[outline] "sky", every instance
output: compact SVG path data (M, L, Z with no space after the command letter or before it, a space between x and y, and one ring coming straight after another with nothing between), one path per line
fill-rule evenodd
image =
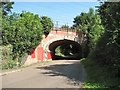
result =
M95 10L95 6L98 6L99 4L99 2L15 2L13 6L13 8L12 12L21 13L23 11L27 11L31 12L35 14L37 14L41 17L42 16L47 16L52 19L53 22L56 27L58 21L58 25L59 27L66 24L67 25L71 26L73 25L73 21L76 16L79 15L80 15L81 12L88 12L90 7L94 8Z

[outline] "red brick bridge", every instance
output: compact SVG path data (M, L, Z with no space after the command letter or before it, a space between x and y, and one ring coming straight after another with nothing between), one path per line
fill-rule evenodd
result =
M52 29L48 36L46 38L43 34L43 38L39 45L37 46L35 50L32 50L32 54L28 56L26 61L25 64L26 65L30 65L28 64L35 63L41 61L48 61L54 59L55 53L54 51L57 46L59 46L59 45L64 43L69 44L73 43L75 46L76 47L78 47L77 51L78 50L80 45L82 47L84 43L85 39L84 41L86 35L81 32L72 31L71 29L71 31L65 30L61 29L63 30L57 29Z

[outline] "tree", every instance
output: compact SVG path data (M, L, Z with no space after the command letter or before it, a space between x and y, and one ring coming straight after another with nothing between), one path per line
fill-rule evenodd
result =
M86 33L87 37L87 40L88 46L91 52L92 51L93 51L95 47L97 42L103 33L104 31L103 25L102 27L101 22L100 16L96 13L94 11L92 8L90 8L88 13L82 13L78 16L75 17L73 22L75 23L74 26L78 31L82 31L82 32Z
M4 18L3 25L3 35L2 33L3 43L4 45L9 44L13 45L13 51L14 59L15 59L20 62L20 57L21 57L26 53L30 53L32 48L33 50L40 42L42 38L42 24L40 22L39 16L29 12L23 12L20 14L15 14L15 13L9 16L5 19Z
M87 13L83 13L83 11L81 14L75 17L73 23L74 21L74 23L73 27L78 29L81 28L82 25L87 24L88 24L87 21ZM84 31L82 28L81 31ZM87 30L87 29L86 28L86 30Z
M42 16L41 18L41 22L43 27L42 29L43 33L47 36L52 28L53 28L53 23L51 19L46 16Z
M12 7L13 8L12 4L13 6L14 2L9 2L9 0L7 0L5 1L0 3L0 5L1 3L0 8L2 8L2 15L4 16L5 14L5 16L10 12L11 12Z
M67 25L62 25L61 28L64 29L69 29L69 26Z
M114 2L109 3L111 2L105 2L104 4L99 7L99 13L101 16L102 21L104 26L105 26L107 31L105 31L111 35L111 43L113 43L117 45L119 48L120 46L120 41L119 43L120 39L120 25L119 24L120 20L118 19L120 15L120 10L119 12L120 7L119 3L120 5L120 2L115 3L117 2L112 3Z
M120 75L120 68L119 70L120 66L120 24L119 26L120 19L118 19L120 16L120 2L104 2L99 8L98 10L101 17L102 22L105 28L105 32L101 39L99 41L96 47L93 58L95 58L93 59L97 61L95 62L100 62L98 63L102 65L103 66L107 66L108 69L109 67L109 71L110 69L112 74L113 72L113 76L116 77ZM104 58L99 58L102 57Z
M1 38L2 34L2 20L10 11L11 13L11 9L14 8L11 6L15 3L13 2L9 2L9 0L3 0L5 1L1 1L0 4L0 45L2 45L2 36Z

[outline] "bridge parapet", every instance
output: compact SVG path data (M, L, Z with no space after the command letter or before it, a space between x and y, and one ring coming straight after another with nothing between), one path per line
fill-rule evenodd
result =
M61 31L72 32L76 32L78 30L74 29L66 28L67 29L63 28L59 28L56 27L52 28L52 31Z

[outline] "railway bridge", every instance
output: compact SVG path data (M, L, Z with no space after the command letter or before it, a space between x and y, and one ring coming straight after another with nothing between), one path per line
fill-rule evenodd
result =
M73 55L65 56L70 58L74 58L72 57L76 58L75 57L79 59L82 57L83 50L81 49L85 46L86 40L86 34L85 34L81 32L74 31L72 30L58 29L54 28L56 29L52 29L50 33L47 36L43 35L42 40L38 46L37 46L35 50L32 50L31 55L28 56L26 61L25 64L26 65L30 65L28 64L35 63L41 61L50 61L54 59L58 59L60 57L55 54L55 50L58 46L63 45L67 48L67 45L71 45L73 46L72 49L77 52L78 53L76 53Z

